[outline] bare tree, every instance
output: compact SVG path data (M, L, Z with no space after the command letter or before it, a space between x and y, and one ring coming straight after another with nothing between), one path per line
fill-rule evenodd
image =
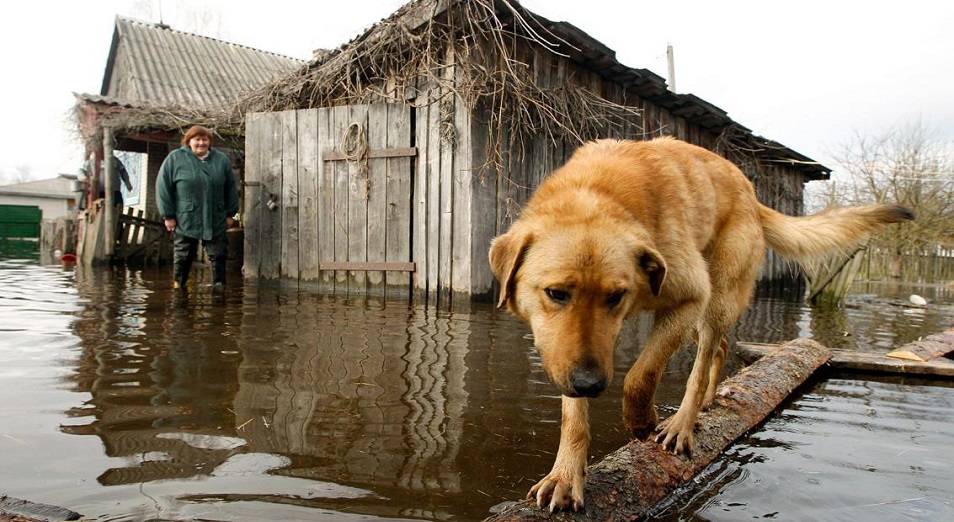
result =
M28 181L32 179L32 167L28 164L19 164L14 167L13 181L11 182L16 183L20 183Z
M899 273L901 256L910 253L936 252L940 248L954 248L954 147L940 139L937 131L926 127L918 120L912 123L892 129L878 136L864 136L857 133L854 140L842 146L834 158L841 168L833 180L826 183L814 196L813 206L834 204L897 203L904 205L915 212L917 220L890 228L872 241L871 247L891 252L895 256L893 274Z

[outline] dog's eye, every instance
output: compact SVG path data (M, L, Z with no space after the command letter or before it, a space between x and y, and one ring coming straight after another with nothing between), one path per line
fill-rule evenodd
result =
M621 301L626 292L625 290L620 290L609 294L606 300L606 304L611 308L617 306Z
M557 303L562 304L566 304L570 299L570 295L568 291L552 288L546 288L545 292L549 299Z

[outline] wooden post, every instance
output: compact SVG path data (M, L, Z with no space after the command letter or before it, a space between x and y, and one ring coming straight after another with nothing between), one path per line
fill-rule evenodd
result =
M695 447L691 458L674 455L654 441L633 441L588 468L583 510L579 512L562 512L558 520L634 520L646 515L651 507L705 468L730 444L763 420L818 368L830 358L831 350L808 338L788 342L721 384L713 408L700 414L695 434ZM508 507L486 520L495 522L510 521L552 521L551 513L524 499Z
M115 252L117 215L114 197L115 183L113 172L114 168L113 161L114 136L111 127L103 127L103 142L104 154L101 168L105 191L105 207L104 216L105 222L103 255L106 260L111 260Z

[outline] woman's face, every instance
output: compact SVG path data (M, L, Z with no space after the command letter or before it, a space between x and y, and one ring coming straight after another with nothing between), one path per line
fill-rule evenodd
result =
M206 136L197 135L189 140L188 144L195 155L199 156L203 156L207 154L210 146L210 139Z

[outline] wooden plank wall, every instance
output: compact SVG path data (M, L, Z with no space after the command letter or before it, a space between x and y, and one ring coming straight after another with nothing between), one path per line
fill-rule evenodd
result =
M411 203L412 157L407 155L342 159L342 141L351 128L359 144L366 143L369 152L411 148L410 108L390 103L252 114L249 118L246 131L245 236L245 275L251 279L274 279L288 282L313 284L324 290L347 293L364 293L371 289L391 288L407 294L410 277L405 265L411 261ZM380 269L369 269L367 263L375 263Z

